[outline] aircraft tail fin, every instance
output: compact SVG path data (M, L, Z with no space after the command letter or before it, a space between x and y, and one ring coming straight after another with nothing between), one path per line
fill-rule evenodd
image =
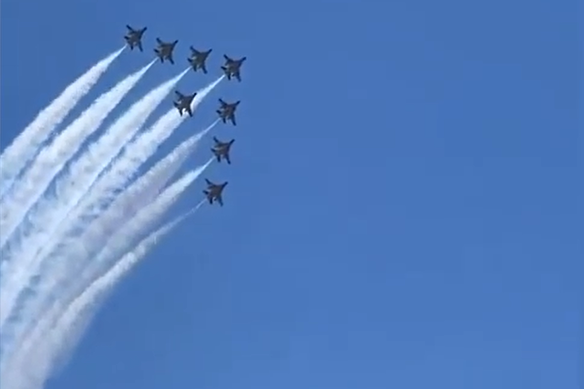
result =
M163 43L161 39L158 37L157 36L156 40L159 45L161 45Z

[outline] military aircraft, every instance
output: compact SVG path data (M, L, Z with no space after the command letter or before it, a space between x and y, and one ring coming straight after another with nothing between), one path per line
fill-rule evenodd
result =
M141 40L144 33L147 29L147 27L145 27L141 29L135 29L128 25L126 25L128 32L124 37L124 38L132 51L136 46L142 53L143 49L141 41Z
M210 204L213 204L213 200L217 202L223 207L222 193L225 187L228 183L227 181L221 184L215 184L207 179L205 180L208 186L203 192L206 196Z
M207 58L212 51L212 48L207 51L199 51L194 48L190 45L191 55L188 59L188 61L195 72L200 68L203 72L203 73L207 74L206 64L205 63Z
M192 117L193 115L192 111L191 104L193 100L197 94L195 91L192 95L183 95L180 91L175 91L178 100L174 102L175 109L176 107L181 117L185 111Z
M163 63L166 58L171 64L174 64L173 55L173 51L175 47L178 42L178 39L173 42L163 42L160 38L156 38L157 43L158 47L153 50L157 55L161 62Z
M230 104L221 99L219 99L221 106L216 112L220 117L222 119L223 123L226 123L227 119L231 121L233 125L236 125L235 115L234 114L238 105L240 104L240 101L235 102Z
M211 150L214 154L215 155L218 162L221 162L221 157L222 157L226 160L228 164L231 164L229 153L230 152L230 148L234 142L234 139L231 140L227 142L223 142L219 141L216 137L212 137L215 143L215 145Z
M229 81L234 76L240 83L241 81L240 72L240 68L243 63L246 59L246 57L242 57L241 59L237 60L231 58L224 54L225 64L221 68L224 72Z

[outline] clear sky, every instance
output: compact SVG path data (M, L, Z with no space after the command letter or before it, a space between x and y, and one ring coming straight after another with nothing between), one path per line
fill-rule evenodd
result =
M578 86L582 87L577 2L568 0L414 1L343 0L247 1L7 0L2 2L2 148L69 83L98 60L123 45L124 24L149 27L144 37L145 53L125 51L84 103L151 60L155 37L178 41L175 66L156 64L125 102L125 106L155 85L185 69L189 45L214 50L207 62L212 74L189 73L178 86L186 92L204 86L220 74L221 54L249 57L242 70L243 83L223 82L164 147L164 152L213 120L218 98L241 99L237 127L221 125L212 130L221 140L235 138L231 166L213 164L205 174L212 180L229 180L223 208L206 206L163 241L116 290L93 323L67 368L47 386L51 389L152 389L167 388L234 389L308 388L573 389L578 388L583 266L581 188L583 175L578 160L579 115ZM204 184L201 178L167 216L177 215L200 201ZM189 163L192 168L209 159L210 135Z

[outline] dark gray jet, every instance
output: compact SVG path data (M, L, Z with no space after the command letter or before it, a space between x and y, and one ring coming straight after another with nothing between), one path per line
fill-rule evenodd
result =
M235 115L234 115L237 107L240 103L240 101L235 102L230 104L221 99L219 99L221 106L216 112L220 117L223 123L226 123L227 120L230 120L235 127L236 124Z
M194 116L193 115L192 111L191 104L193 100L197 94L197 92L195 92L191 95L184 95L178 91L175 91L178 101L177 99L174 103L175 108L178 110L180 115L182 116L185 111L189 114L190 117Z
M208 188L202 192L206 195L206 197L210 204L213 204L213 200L217 202L223 207L222 193L225 187L228 183L227 181L221 184L215 184L205 178Z
M128 32L124 37L124 38L132 51L136 46L142 53L143 49L141 40L144 33L147 29L147 27L140 29L133 29L130 25L126 25Z
M212 137L215 143L215 145L211 150L214 154L215 155L218 162L221 162L222 157L226 160L228 164L231 164L229 153L231 147L234 142L234 139L231 140L227 142L223 142L219 141L216 137Z
M171 43L167 42L163 42L160 38L156 38L157 43L158 47L154 49L154 51L162 63L163 63L166 58L171 64L174 64L173 55L173 51L175 47L178 42L178 39Z
M209 55L212 51L212 48L207 51L199 51L194 48L190 45L191 55L188 59L188 61L195 72L200 68L203 72L203 73L207 74L206 61Z
M246 57L243 57L239 60L235 60L231 58L224 54L225 64L221 68L224 72L229 81L234 76L240 83L241 81L240 72L240 68L243 63L246 59Z

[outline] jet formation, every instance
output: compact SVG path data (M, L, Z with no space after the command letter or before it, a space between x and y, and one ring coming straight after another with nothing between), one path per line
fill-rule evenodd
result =
M187 58L188 65L195 73L200 71L204 74L208 74L207 61L214 49L200 50L193 46L189 46L190 54ZM175 64L174 53L179 40L169 41L164 41L157 36L154 52L161 63L169 62L171 66ZM228 81L234 79L241 83L241 67L246 60L246 56L236 59L224 54L224 64L220 66L222 72ZM193 117L193 105L197 92L190 94L184 94L176 89L173 104L181 117L187 113L189 117ZM126 24L127 31L124 36L124 40L131 50L137 49L143 53L143 37L148 27L136 28ZM231 165L230 151L235 139L227 141L220 141L217 137L213 137L214 146L210 149L218 164L225 160L227 164ZM206 178L207 188L202 191L210 205L216 203L223 207L223 191L227 185L227 181L217 184ZM223 123L230 121L236 127L235 113L241 101L239 100L229 104L220 97L219 101L220 105L216 112Z
M179 40L169 41L164 41L157 36L156 41L157 45L154 49L157 58L163 63L166 61L174 65L174 51ZM213 49L209 49L205 51L199 50L190 45L191 53L187 60L194 72L201 70L204 74L208 74L206 62ZM223 56L225 61L221 68L228 80L236 79L241 83L241 67L246 60L245 56L239 59L235 59L224 54ZM124 36L125 41L132 51L136 47L141 51L143 51L142 39L147 27L139 28L135 28L129 25L125 25L128 31Z

